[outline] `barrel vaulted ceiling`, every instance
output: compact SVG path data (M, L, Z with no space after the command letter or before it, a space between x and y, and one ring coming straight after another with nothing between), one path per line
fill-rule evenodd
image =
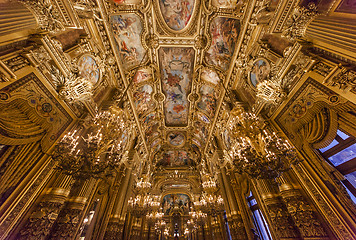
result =
M183 163L187 165L196 164L191 159L196 159L207 151L211 137L219 112L225 90L229 83L235 63L248 23L254 9L240 1L220 0L203 1L199 0L154 0L150 1L130 0L106 0L99 6L115 53L116 58L120 66L120 72L128 92L137 125L147 153L154 160L157 165L170 166L174 161Z

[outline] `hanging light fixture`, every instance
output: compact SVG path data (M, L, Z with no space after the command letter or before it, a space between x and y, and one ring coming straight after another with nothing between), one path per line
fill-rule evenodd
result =
M263 120L252 113L245 112L242 107L236 107L231 111L232 115L228 123L228 127L230 131L234 141L230 150L226 153L230 158L237 171L240 173L246 173L255 178L276 178L282 173L288 170L290 166L298 161L296 151L287 140L277 136L277 134L268 130Z
M152 213L157 212L160 206L159 197L154 195L149 194L149 191L151 187L151 184L147 176L143 176L145 177L139 179L135 186L136 195L128 200L128 211L132 213L134 215L139 217L147 215L150 216L148 213ZM161 215L157 213L158 214L157 216Z
M125 148L130 128L124 112L122 109L112 109L111 111L107 111L97 114L93 120L90 132L86 137L81 137L77 130L76 130L65 135L61 141L56 146L52 158L58 162L58 168L62 170L65 174L71 175L75 178L79 178L86 179L91 177L98 178L103 177L103 175L107 174L121 163L122 158L125 156Z

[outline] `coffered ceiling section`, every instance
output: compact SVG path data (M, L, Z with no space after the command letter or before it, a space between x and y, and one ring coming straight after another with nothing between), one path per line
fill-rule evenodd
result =
M222 84L226 84L226 78L231 65L240 31L240 14L241 3L229 0L214 0L205 2L197 0L150 0L142 2L138 0L104 0L103 5L113 46L116 50L116 57L121 67L121 75L126 81L136 114L135 114L142 136L152 156L159 150L161 159L157 159L156 163L161 166L185 166L192 165L193 153L204 148L208 141L209 133L218 111L218 101L222 96Z

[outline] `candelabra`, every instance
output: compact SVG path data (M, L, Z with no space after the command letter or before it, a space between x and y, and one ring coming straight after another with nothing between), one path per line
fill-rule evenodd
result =
M124 155L127 141L127 137L130 130L123 110L117 110L98 113L93 120L90 133L85 137L80 136L76 130L65 135L61 141L56 146L52 158L58 162L58 168L62 170L65 174L71 175L75 178L79 178L84 179L92 177L96 178L100 178L109 173L108 170L112 170L119 165Z
M238 107L232 111L232 116L228 124L228 127L234 139L232 146L226 154L229 156L239 173L246 173L255 178L276 178L283 172L289 169L290 165L297 162L297 157L295 149L290 145L288 141L278 137L276 133L268 131L264 122L254 114L244 112L242 108Z

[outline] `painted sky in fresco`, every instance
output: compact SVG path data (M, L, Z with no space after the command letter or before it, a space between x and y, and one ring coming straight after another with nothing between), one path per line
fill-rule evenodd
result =
M210 33L212 38L212 42L210 47L205 55L205 59L208 64L214 65L221 68L225 71L229 68L230 62L235 49L235 44L236 44L240 29L240 25L239 20L231 18L221 17L217 17L211 22L210 29Z
M161 13L167 25L172 29L178 31L176 30L181 30L185 28L188 24L191 18L193 12L194 6L194 0L159 0L159 2Z
M144 55L145 51L141 43L142 23L140 19L136 14L132 13L123 13L125 14L115 15L111 16L110 22L115 40L117 44L119 55L125 69L129 68L140 63Z
M166 98L164 105L165 111L165 120L167 126L181 126L187 125L188 121L189 104L187 97L190 92L193 72L194 52L193 48L182 48L164 47L159 49L159 55L161 74L161 78L162 88Z

